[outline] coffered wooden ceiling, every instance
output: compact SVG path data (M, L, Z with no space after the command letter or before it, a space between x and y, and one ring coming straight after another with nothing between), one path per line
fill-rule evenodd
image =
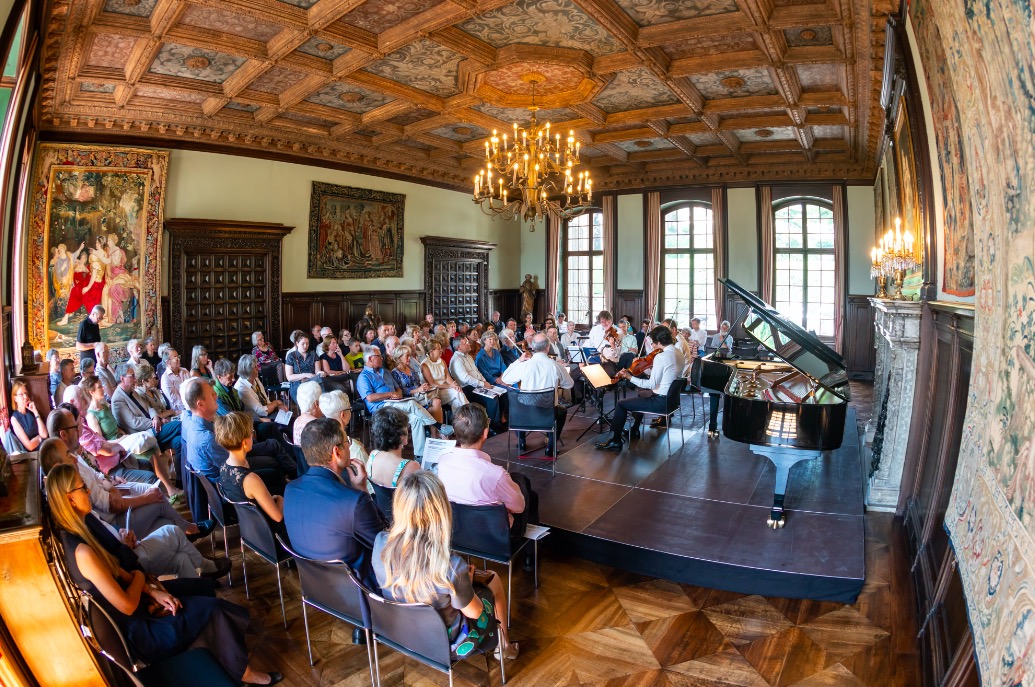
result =
M175 146L177 141L334 163L466 190L484 153L483 140L493 129L510 130L514 121L526 122L531 88L520 78L533 70L547 76L536 100L557 130L575 129L598 190L730 181L872 178L882 122L879 97L886 17L898 9L899 0L54 0L45 46L41 117L43 129L68 138L101 132Z

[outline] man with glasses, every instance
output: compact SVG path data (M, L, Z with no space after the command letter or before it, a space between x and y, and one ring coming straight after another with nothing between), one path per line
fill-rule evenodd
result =
M426 439L425 427L442 427L428 411L412 398L406 398L393 377L383 366L383 355L378 347L369 347L364 354L364 367L356 381L357 392L372 415L376 410L388 404L406 413L410 425L414 454L418 459L423 456Z

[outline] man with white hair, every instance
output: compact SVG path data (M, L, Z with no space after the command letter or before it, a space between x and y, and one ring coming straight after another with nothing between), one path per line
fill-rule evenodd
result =
M99 342L95 344L95 356L96 362L95 373L101 382L106 398L110 403L113 394L118 385L118 379L114 369L110 364L110 353L107 345L103 342Z
M400 339L394 335L388 335L384 340L383 354L384 354L385 367L390 370L394 368L394 354L400 343Z
M357 393L363 400L367 409L372 413L388 403L407 414L415 456L419 458L423 455L426 437L425 427L441 426L430 413L415 400L406 398L393 377L383 366L383 358L381 350L376 347L371 347L364 352L364 367L356 382Z
M143 353L143 347L140 341L134 338L127 341L126 347L129 358L129 362L135 366L141 362Z
M559 389L573 389L574 382L566 366L550 358L547 353L549 341L543 333L533 335L530 346L532 353L528 358L524 356L505 370L501 380L508 385L517 386L523 391L537 391L550 390L554 392L549 404L553 407L557 433L548 435L548 454L553 456L556 436L563 430L566 418L566 409L557 403L557 394ZM518 432L518 450L525 451L525 432ZM512 403L531 402L520 393L511 398Z
M334 336L334 332L332 328L325 326L320 329L318 342L315 350L317 358L321 357L325 352L323 345L323 340L330 336Z
M318 405L322 416L337 421L346 435L350 437L348 430L352 416L351 403L347 394L341 390L333 390L320 395ZM350 457L360 461L366 466L369 457L364 447L354 438L350 438Z

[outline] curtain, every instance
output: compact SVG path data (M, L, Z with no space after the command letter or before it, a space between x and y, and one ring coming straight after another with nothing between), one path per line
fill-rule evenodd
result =
M603 260L604 264L603 281L604 304L605 308L613 312L617 306L616 291L616 266L615 259L617 215L616 210L616 195L610 194L602 197Z
M775 228L773 208L772 187L762 184L759 188L759 211L761 219L761 244L760 295L762 300L769 305L773 305L773 295L775 264Z
M726 277L726 241L725 222L726 218L725 205L725 188L713 188L711 192L713 224L712 228L713 236L714 274L715 279L714 326L716 330L723 319L725 289L721 287L718 280Z
M546 218L547 245L546 307L548 316L555 316L558 310L565 310L558 305L560 288L559 280L560 270L560 238L562 223L560 218L549 213Z
M646 317L654 320L657 316L659 302L661 269L662 223L659 191L647 192L647 218L645 251L646 263L646 278L644 298L646 309Z
M834 310L834 348L840 353L843 349L843 334L844 314L846 298L846 283L847 271L846 267L845 224L845 208L843 195L844 191L843 186L836 184L833 188L833 214L835 235L834 248L835 297Z

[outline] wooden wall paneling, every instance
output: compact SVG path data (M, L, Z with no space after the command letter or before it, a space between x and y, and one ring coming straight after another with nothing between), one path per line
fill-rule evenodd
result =
M748 307L746 303L738 296L730 291L722 289L725 293L723 311L723 319L732 323L736 321ZM737 338L748 338L747 332L739 325L732 330L733 337ZM721 322L715 324L714 329L717 331ZM751 291L756 295L758 295L757 292Z
M359 334L353 330L357 322L362 319L367 305L372 304L377 315L385 322L393 322L400 333L406 324L419 322L425 314L425 299L423 291L377 291L325 292L290 292L282 294L285 347L289 345L287 338L291 331L297 329L307 332L316 324L331 327L336 333L344 327L354 334Z
M425 283L426 305L437 319L464 321L470 322L487 319L490 314L488 292L489 252L497 245L488 242L426 236L421 238L425 252Z
M520 295L517 289L503 289L489 290L488 295L489 305L487 314L490 316L493 311L499 311L504 321L512 317L517 320L520 314Z
M171 343L185 356L195 344L206 345L212 358L225 357L235 358L252 348L250 336L255 329L264 329L271 344L281 350L281 239L294 228L279 224L198 219L169 219L164 224L170 235L170 283Z
M844 357L847 364L850 378L873 380L876 361L876 352L874 344L875 329L874 324L874 310L866 295L849 295L846 303L844 335Z
M621 317L627 315L633 318L631 323L638 332L639 326L639 321L645 318L645 302L644 291L641 289L620 289L616 291L615 315L616 319ZM684 325L689 327L689 321Z

